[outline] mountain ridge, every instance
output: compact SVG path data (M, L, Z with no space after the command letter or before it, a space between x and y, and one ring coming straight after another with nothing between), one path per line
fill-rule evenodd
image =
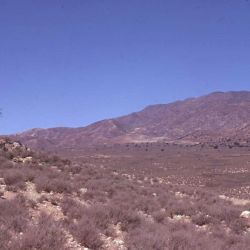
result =
M30 147L38 149L65 148L81 148L92 145L107 143L149 142L158 141L196 143L207 141L216 140L222 138L239 136L247 138L250 134L250 91L231 91L229 92L214 92L204 96L177 101L172 103L164 104L149 105L140 111L116 118L101 120L87 126L75 128L61 127L45 129L33 129L11 136Z

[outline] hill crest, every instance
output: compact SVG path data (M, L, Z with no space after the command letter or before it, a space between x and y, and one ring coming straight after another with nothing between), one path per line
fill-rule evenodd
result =
M102 120L84 127L76 128L66 128L34 129L15 135L14 138L33 148L43 149L70 148L83 148L91 145L107 143L117 143L157 141L196 143L200 142L218 140L222 138L241 137L245 138L250 136L250 92L246 91L240 91L238 92L216 92L203 96L195 98L190 98L172 103L151 105L138 112L112 119Z

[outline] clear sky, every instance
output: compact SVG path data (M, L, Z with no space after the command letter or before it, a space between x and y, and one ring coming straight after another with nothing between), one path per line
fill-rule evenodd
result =
M0 0L0 106L4 114L0 119L0 134L13 133L36 127L83 126L101 119L115 117L139 110L150 104L165 103L189 97L202 95L213 91L250 90L250 1L244 0L49 0Z

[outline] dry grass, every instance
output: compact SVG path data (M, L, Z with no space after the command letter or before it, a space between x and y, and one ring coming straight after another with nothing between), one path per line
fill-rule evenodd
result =
M93 249L138 249L248 249L250 243L249 228L249 221L240 217L241 212L250 209L248 204L235 204L229 199L220 198L221 194L228 195L230 189L237 189L239 185L238 176L244 186L249 176L239 171L235 171L234 178L224 170L231 165L222 165L231 161L230 155L225 151L222 156L210 149L197 154L197 149L165 146L161 151L162 145L152 149L153 145L133 145L134 152L129 146L114 155L105 156L106 152L99 149L97 157L93 154L80 159L74 159L70 162L56 157L33 155L32 163L13 163L12 158L21 157L18 153L14 152L11 158L7 152L3 152L0 161L1 187L2 197L9 191L13 194L12 198L0 199L0 223L1 231L0 240L2 249L66 249L70 248L68 237L74 242L75 249L87 247ZM213 178L221 181L220 185L211 185ZM148 155L144 155L146 146ZM244 151L245 159L249 156ZM236 164L233 157L231 164ZM250 166L245 163L244 169ZM200 166L204 159L208 160Z

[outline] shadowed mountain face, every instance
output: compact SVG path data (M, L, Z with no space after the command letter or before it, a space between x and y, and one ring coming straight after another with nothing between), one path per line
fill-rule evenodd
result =
M57 149L66 148L77 149L96 144L105 143L115 143L155 141L161 141L191 143L217 140L221 138L241 137L245 138L250 135L250 92L230 92L226 93L218 92L197 98L192 98L168 104L153 105L147 107L141 111L114 119L105 120L80 128L66 128L34 129L14 136L14 137L29 146L34 148L43 149Z

